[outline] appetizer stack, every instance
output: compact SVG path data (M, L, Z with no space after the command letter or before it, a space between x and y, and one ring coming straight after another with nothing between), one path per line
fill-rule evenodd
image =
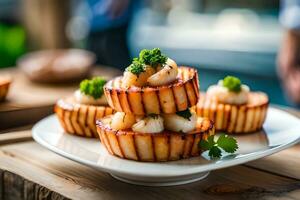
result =
M117 77L107 82L100 77L82 81L79 88L72 97L59 100L55 107L55 111L64 130L68 133L86 137L99 137L102 143L109 153L122 158L139 161L168 161L197 156L204 150L209 150L209 157L220 157L222 153L221 149L228 153L234 153L238 147L236 140L224 134L214 140L215 129L229 133L248 133L260 130L265 120L269 101L267 95L261 92L251 92L248 86L241 83L237 77L227 76L216 85L210 86L206 94L199 94L199 84L197 70L190 67L178 67L175 61L162 54L159 48L149 50L142 50L138 58L134 58L131 65L127 67L122 77Z
M79 136L88 137L98 137L96 129L95 121L100 118L113 113L113 110L107 106L107 102L103 92L103 87L106 82L102 77L97 77L90 80L83 80L80 84L80 88L74 92L74 95L65 99L60 99L56 104L54 109L57 115L61 125L64 129L66 133L74 134Z
M178 67L175 61L163 55L159 49L153 49L140 51L139 57L134 59L131 65L127 67L122 77L118 77L111 80L104 85L104 93L110 107L117 111L115 114L107 116L97 121L97 129L102 143L106 148L110 154L123 158L140 161L162 161L177 160L199 155L201 151L198 146L199 141L205 139L209 136L214 134L214 128L213 124L209 119L198 117L191 108L197 104L199 95L199 87L197 70L189 67Z
M228 133L247 133L257 131L261 129L266 117L267 110L269 101L268 97L265 93L261 92L251 92L248 86L241 83L240 79L232 76L228 76L219 81L217 85L213 85L209 87L206 94L202 94L200 99L197 105L196 111L199 116L208 118L215 122L215 126L216 130L220 131L224 131Z

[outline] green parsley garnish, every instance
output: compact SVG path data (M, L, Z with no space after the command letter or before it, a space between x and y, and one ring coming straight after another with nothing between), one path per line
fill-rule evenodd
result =
M187 109L185 110L176 112L176 114L186 119L191 119L189 118L193 115L192 114L189 109Z
M238 149L238 145L236 140L234 138L224 134L221 134L217 141L214 140L214 135L209 136L207 140L201 140L198 145L199 148L203 150L209 150L209 156L212 158L220 158L222 155L222 153L221 149L228 153L233 153Z
M151 50L145 49L144 49L140 52L139 57L140 62L145 64L148 65L152 65L150 66L155 67L160 64L165 64L167 60L167 57L165 55L161 54L161 50L159 48L155 48Z
M236 92L240 92L241 90L241 86L242 84L239 78L232 76L226 76L223 81L223 86L227 88L231 91Z
M131 65L126 68L126 71L128 71L136 75L138 75L143 72L145 71L145 67L144 64L139 61L138 58L134 58Z
M105 85L106 81L106 80L101 77L96 77L90 80L86 79L82 81L81 80L80 87L80 91L86 95L92 96L95 100L96 99L100 98L103 94L103 86Z

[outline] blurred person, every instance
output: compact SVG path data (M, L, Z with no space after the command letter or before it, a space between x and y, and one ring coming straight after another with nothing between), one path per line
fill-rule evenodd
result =
M128 48L127 43L127 29L130 21L132 17L134 11L137 9L139 0L86 0L85 4L86 3L89 10L89 14L88 19L90 26L90 32L88 36L87 43L87 48L97 54L97 63L100 64L116 67L120 69L127 67L130 63L130 57Z
M281 3L280 21L286 30L284 36L280 50L278 56L278 74L282 81L285 90L288 96L293 103L300 105L300 0L282 0Z

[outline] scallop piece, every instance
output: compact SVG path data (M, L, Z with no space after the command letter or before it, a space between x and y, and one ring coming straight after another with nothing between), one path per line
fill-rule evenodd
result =
M157 86L166 85L171 83L176 80L178 73L178 67L175 61L169 58L168 59L165 65L157 72L151 76L149 77L147 81L150 86Z
M140 73L141 74L137 74L139 75L133 73L129 71L125 71L123 75L122 83L122 87L126 87L125 88L132 86L136 86L139 87L146 86L147 84L147 79L155 73L155 69L153 67L149 66L145 66L145 71Z
M162 117L158 115L154 115L156 116L149 116L144 118L140 120L132 126L132 130L136 132L143 133L158 133L163 131L164 129L164 122Z
M136 122L135 118L136 117L132 114L121 112L116 112L112 117L111 123L110 125L112 129L118 130L122 130L131 128L134 123Z
M167 130L169 130L177 132L182 132L187 133L194 130L196 127L197 117L195 112L191 112L192 115L188 118L185 118L176 114L165 114L163 115L164 121L164 125Z

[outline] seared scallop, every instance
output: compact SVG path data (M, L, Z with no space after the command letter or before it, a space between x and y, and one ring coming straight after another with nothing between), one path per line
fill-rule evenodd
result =
M164 126L163 119L161 116L157 115L153 115L144 118L140 120L132 126L132 130L136 132L143 133L158 133L163 131L164 130Z
M121 112L116 112L112 117L111 124L111 128L115 130L122 130L131 128L134 123L136 122L135 118L136 117L132 114Z
M187 133L194 130L196 126L197 121L197 117L195 112L191 112L191 116L189 117L184 117L177 114L165 114L163 115L164 121L164 125L167 130L169 130L177 132L182 132Z

